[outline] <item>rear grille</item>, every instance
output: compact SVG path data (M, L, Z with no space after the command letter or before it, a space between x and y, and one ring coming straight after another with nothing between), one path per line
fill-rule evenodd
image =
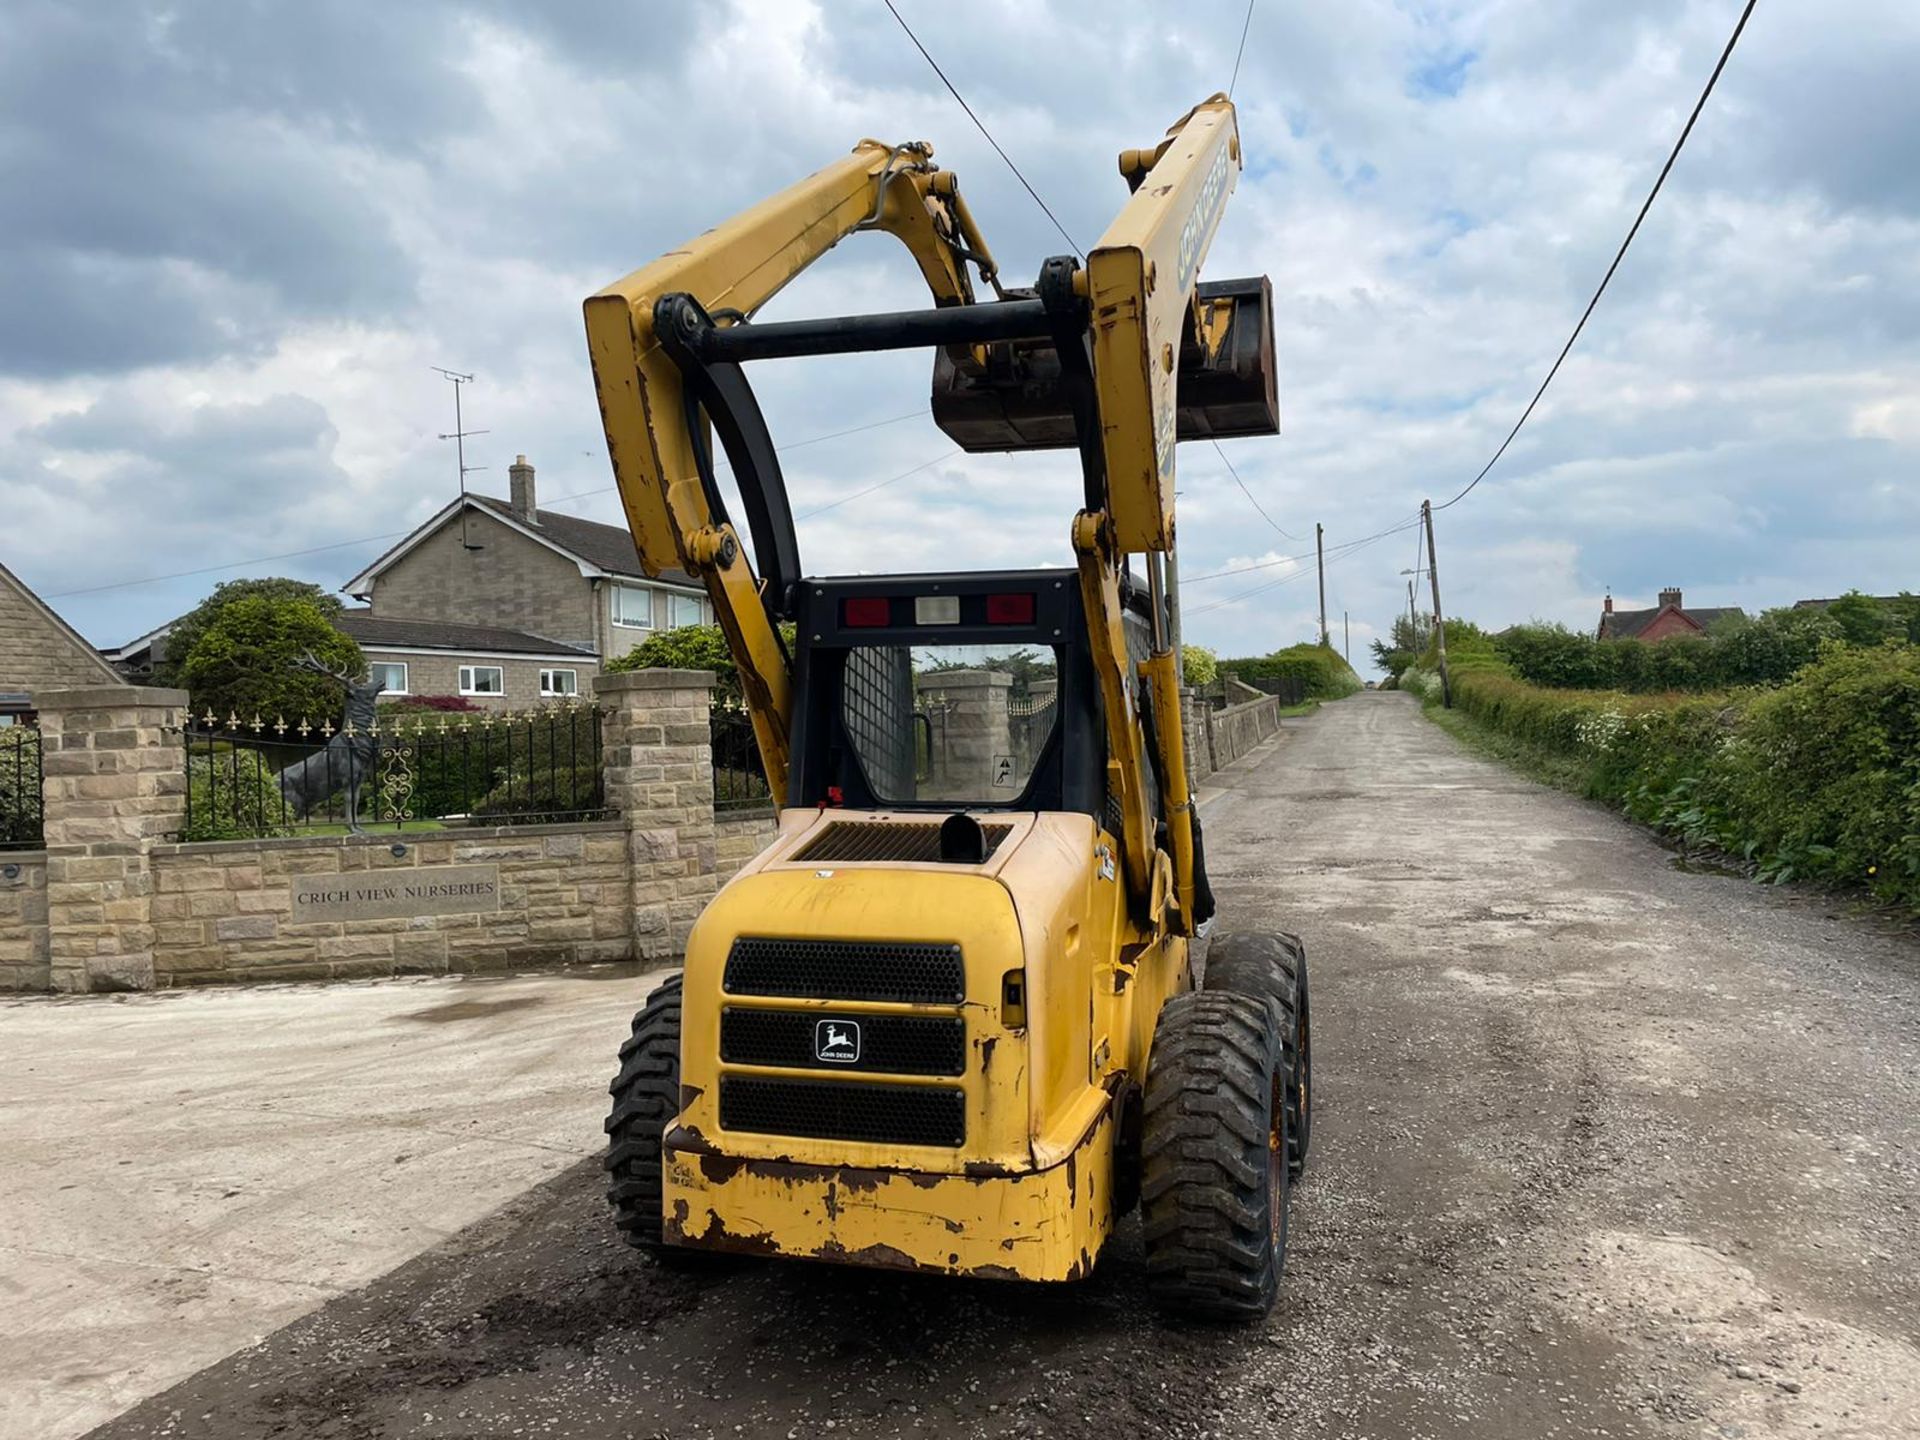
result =
M776 1135L922 1146L957 1147L965 1143L964 1095L960 1089L732 1076L723 1076L720 1085L720 1123L723 1130Z
M816 1013L729 1008L723 1009L721 1027L721 1058L731 1064L927 1075L958 1076L964 1071L966 1045L964 1021L957 1017L870 1015L851 1017L857 1028L859 1056L857 1061L819 1060L816 1050L817 1027L828 1022Z
M834 822L792 857L793 863L916 862L940 862L939 842L940 824L920 822ZM990 857L1014 827L1008 823L982 823L986 856Z
M965 998L965 979L960 947L952 944L786 939L739 937L731 946L723 984L730 994L904 1003L957 1004Z

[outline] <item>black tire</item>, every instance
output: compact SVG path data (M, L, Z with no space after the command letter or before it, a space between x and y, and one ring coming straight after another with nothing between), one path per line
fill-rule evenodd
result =
M1249 1321L1264 1318L1275 1303L1284 1266L1287 1233L1288 1169L1285 1159L1286 1075L1279 1030L1272 1007L1254 998L1229 992L1192 992L1169 999L1159 1017L1144 1090L1142 1206L1149 1291L1158 1307L1176 1316L1213 1321Z
M1298 937L1283 931L1234 933L1218 936L1209 945L1202 988L1251 995L1267 1000L1278 1008L1289 1077L1289 1093L1287 1122L1289 1179L1298 1183L1304 1172L1311 1136L1313 1090L1308 968L1304 944Z
M657 1254L663 1250L663 1131L679 1111L679 1089L682 976L675 974L654 990L633 1020L630 1038L620 1047L620 1071L609 1087L614 1103L605 1127L610 1143L604 1166L609 1173L608 1197L617 1225L630 1245Z

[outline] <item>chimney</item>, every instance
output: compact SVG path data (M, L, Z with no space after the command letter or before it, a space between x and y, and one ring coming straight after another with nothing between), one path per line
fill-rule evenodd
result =
M509 468L510 490L510 505L513 513L528 523L537 523L536 510L535 470L522 453Z
M1659 603L1662 608L1671 607L1678 609L1682 609L1682 590L1676 587L1662 589L1659 593Z

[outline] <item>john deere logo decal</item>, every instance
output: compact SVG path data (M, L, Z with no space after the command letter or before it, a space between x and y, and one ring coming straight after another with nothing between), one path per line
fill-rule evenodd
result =
M821 1020L816 1023L815 1050L817 1060L828 1063L851 1064L857 1063L861 1056L861 1036L859 1023L848 1020Z

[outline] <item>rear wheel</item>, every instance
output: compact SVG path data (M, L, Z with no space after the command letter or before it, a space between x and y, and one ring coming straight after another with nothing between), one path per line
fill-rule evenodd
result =
M609 1174L608 1196L617 1225L631 1245L657 1254L663 1250L663 1140L665 1128L679 1111L679 1060L683 977L675 974L655 989L633 1020L631 1034L620 1050L621 1069L611 1084L612 1111L604 1126L610 1140L605 1166Z
M1312 1114L1312 1065L1308 966L1303 942L1296 935L1275 931L1237 933L1218 936L1209 946L1203 982L1204 990L1230 992L1263 998L1278 1008L1289 1079L1287 1127L1290 1179L1298 1181L1303 1173L1310 1143Z
M1142 1198L1149 1290L1158 1306L1171 1313L1206 1320L1254 1320L1268 1314L1278 1294L1287 1242L1288 1174L1285 1128L1288 1086L1279 1026L1273 1007L1252 996L1216 991L1183 994L1166 1001L1158 1020L1145 1088Z

